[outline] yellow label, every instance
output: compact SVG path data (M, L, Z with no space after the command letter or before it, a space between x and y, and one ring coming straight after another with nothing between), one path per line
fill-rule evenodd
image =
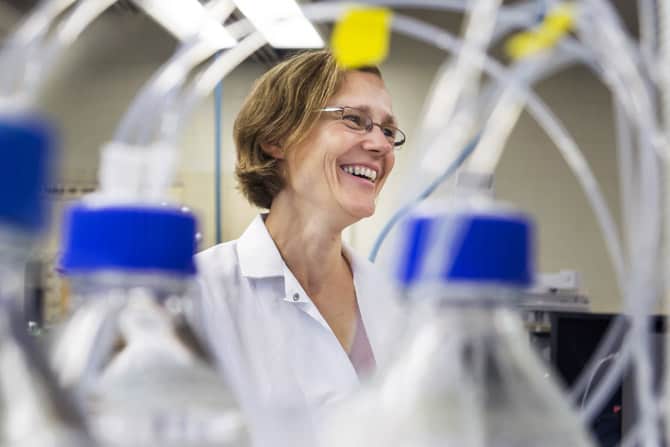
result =
M393 13L387 8L357 8L348 11L335 27L331 39L331 45L333 53L338 63L345 68L357 68L363 66L379 64L387 57L390 39L390 25Z
M534 30L519 33L508 40L505 45L505 50L509 57L513 59L519 59L527 57L554 46L564 35L571 31L574 26L575 9L573 5L569 4L562 4L549 13L545 18L542 24Z

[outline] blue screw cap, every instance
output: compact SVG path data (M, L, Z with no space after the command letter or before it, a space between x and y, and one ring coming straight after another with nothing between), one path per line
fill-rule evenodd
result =
M81 205L76 205L67 211L63 233L63 254L60 264L61 270L66 274L78 274L99 271L120 270L126 272L151 272L182 276L195 275L196 269L193 258L196 250L196 220L193 215L174 208L161 208L122 206L92 208Z
M440 212L428 214L419 214L409 217L405 223L396 272L396 278L404 287L409 287L421 281L452 283L492 284L514 287L527 287L532 283L534 276L533 224L529 218L521 214L489 214L481 212L459 213Z
M0 119L0 222L28 233L37 233L45 226L49 214L47 206L46 193L51 174L52 163L56 149L56 134L45 118L35 115L21 117L5 118Z

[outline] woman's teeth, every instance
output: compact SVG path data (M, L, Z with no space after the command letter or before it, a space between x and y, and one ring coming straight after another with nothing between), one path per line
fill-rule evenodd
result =
M375 182L378 173L374 170L363 166L353 165L341 166L341 169L345 172L349 174L368 179L373 182Z

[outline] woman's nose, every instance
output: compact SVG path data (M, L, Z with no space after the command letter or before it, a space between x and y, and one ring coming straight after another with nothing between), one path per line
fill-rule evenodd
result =
M380 126L376 124L372 124L372 129L365 134L365 143L363 147L367 150L383 153L393 150L393 144L390 142Z

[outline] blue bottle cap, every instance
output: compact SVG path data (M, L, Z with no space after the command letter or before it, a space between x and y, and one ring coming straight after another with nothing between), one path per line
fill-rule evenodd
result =
M0 119L0 221L4 224L32 234L39 232L45 226L48 216L46 193L52 166L52 158L56 149L56 141L55 132L45 119L39 116L24 116L26 117L4 118Z
M502 213L498 214L473 211L469 213L420 213L409 217L405 223L396 272L396 279L405 287L410 287L422 281L452 283L486 284L521 288L529 286L533 282L534 274L533 226L529 218L521 214Z
M196 250L196 220L193 215L174 208L130 206L115 206L96 208L77 205L68 210L65 219L63 233L63 253L59 268L66 274L76 274L115 270L134 273L160 273L181 276L195 275L196 270L193 258Z

